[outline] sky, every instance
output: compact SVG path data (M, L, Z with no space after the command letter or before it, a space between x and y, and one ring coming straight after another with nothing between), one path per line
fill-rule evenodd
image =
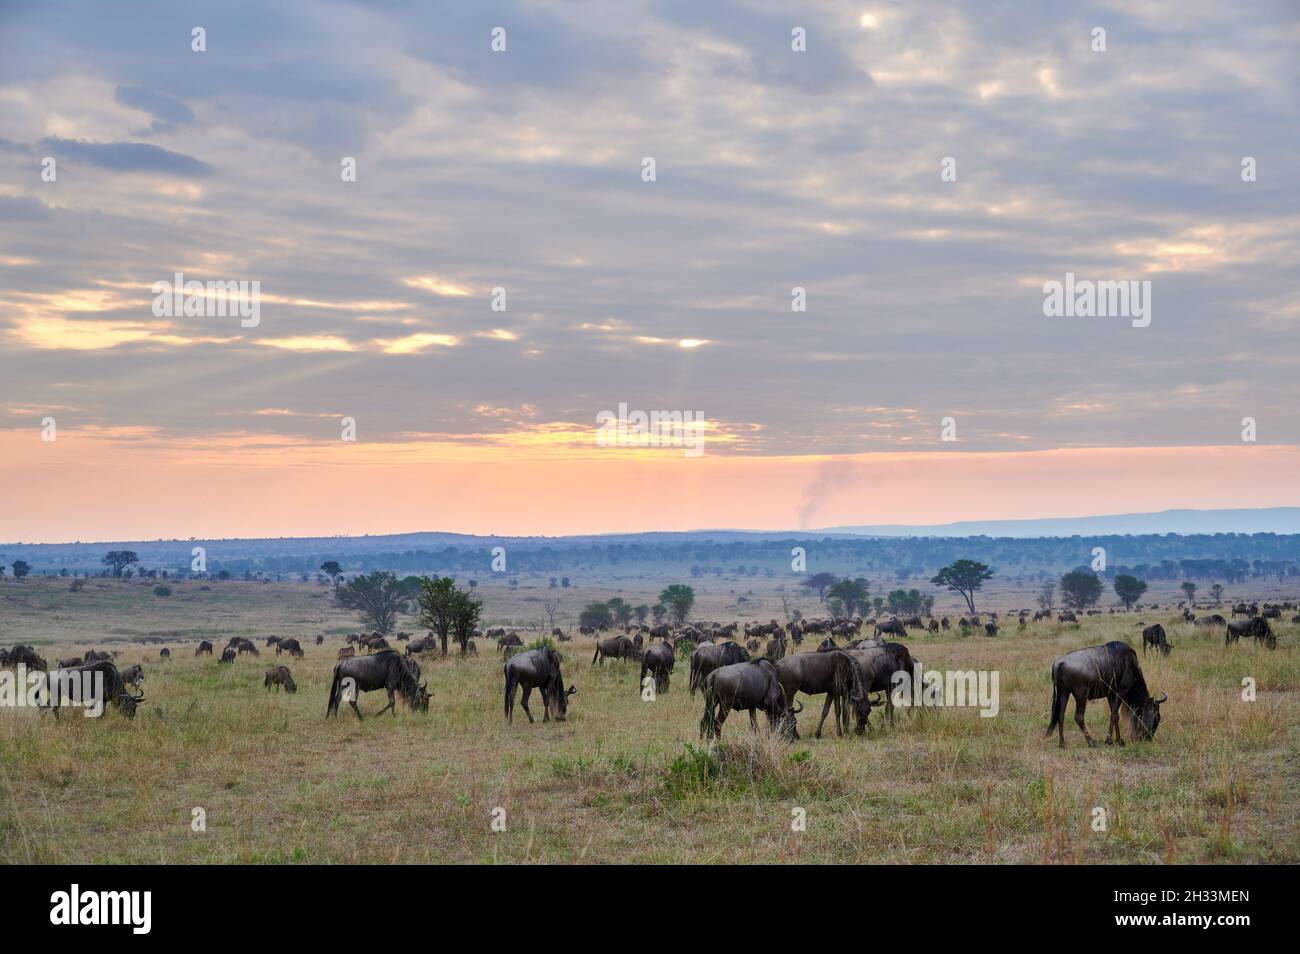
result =
M409 532L552 534L729 527L775 529L1300 504L1297 322L1300 316L1300 5L1265 0L1246 10L1195 0L1136 3L436 3L430 2L0 3L0 541ZM1044 283L1077 280L1149 283L1149 319L1047 316ZM159 313L155 282L258 282L258 318ZM699 446L613 447L598 422L621 407L702 418Z

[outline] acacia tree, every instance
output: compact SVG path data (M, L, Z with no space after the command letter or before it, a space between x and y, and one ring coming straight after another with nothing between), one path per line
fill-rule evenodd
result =
M449 637L457 620L457 614L460 610L459 602L460 592L455 586L454 580L449 577L431 578L423 576L420 580L421 591L419 598L417 619L420 626L437 634L441 645L441 654L445 658L447 654Z
M1220 583L1216 582L1211 587L1211 593L1216 607L1221 605L1224 590L1224 586Z
M14 579L21 579L27 576L30 571L30 565L25 561L20 559L14 561L11 568Z
M357 612L364 626L382 634L388 634L394 629L398 614L409 609L409 594L394 573L377 571L359 576L335 590L335 601L340 607Z
M943 567L931 581L935 585L945 586L950 590L960 593L964 599L971 614L976 614L974 594L982 588L982 584L993 577L994 573L987 565L973 560L961 559L948 566Z
M668 609L674 621L679 625L684 624L694 604L695 595L693 587L683 584L672 584L664 589L659 595L659 599Z
M612 624L612 618L608 604L600 602L594 602L587 605L581 612L579 618L579 626L600 630L606 629Z
M851 579L845 578L833 584L828 591L828 597L840 599L845 615L852 616L856 609L864 609L869 603L868 581L863 578Z
M336 591L340 584L340 580L342 576L342 570L340 564L336 561L326 561L320 567L321 571L327 575L332 581Z
M1084 569L1077 569L1062 576L1060 586L1063 602L1069 607L1076 609L1083 609L1093 604L1100 598L1102 591L1102 581L1093 573Z
M102 560L103 565L111 567L114 577L122 577L124 569L128 566L139 562L138 556L134 551L122 550L120 551L111 551L104 556Z
M1126 610L1130 610L1146 591L1148 586L1146 582L1130 574L1118 574L1113 583L1113 587L1116 594L1123 603Z
M1054 607L1056 585L1055 581L1049 579L1042 582L1039 593L1037 597L1037 602L1041 610L1050 612Z
M801 585L809 589L817 592L819 597L819 602L824 602L826 598L828 589L837 582L837 578L834 573L826 572L820 572L803 581Z
M1181 584L1181 588L1186 595L1189 604L1194 603L1195 594L1198 588L1196 584L1190 581L1186 581Z
M483 602L466 591L456 590L451 610L451 626L452 634L460 646L460 655L465 656L468 643L473 634L481 616Z

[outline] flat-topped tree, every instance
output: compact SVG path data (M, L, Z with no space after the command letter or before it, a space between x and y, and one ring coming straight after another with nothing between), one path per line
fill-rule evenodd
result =
M962 595L971 614L976 614L974 594L982 588L982 584L993 577L994 573L987 565L973 560L962 559L944 567L931 579L932 584L944 586Z

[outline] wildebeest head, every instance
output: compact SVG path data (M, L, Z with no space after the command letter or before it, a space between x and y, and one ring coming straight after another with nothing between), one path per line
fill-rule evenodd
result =
M409 657L400 657L400 661L403 667L403 674L399 688L407 702L414 711L428 712L430 694L427 688L427 681L420 681L421 670L419 664Z
M1162 693L1159 698L1148 697L1144 704L1133 711L1134 733L1144 740L1152 740L1161 720L1160 705L1168 699L1167 693Z

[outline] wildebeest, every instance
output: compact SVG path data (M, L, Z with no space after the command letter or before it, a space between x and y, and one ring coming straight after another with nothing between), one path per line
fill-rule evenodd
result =
M94 675L98 674L102 679L102 695L98 698L101 703L110 703L118 706L122 713L129 718L134 718L138 704L144 701L143 693L133 694L127 690L125 682L113 663L105 660L98 660L87 665L66 669L60 669L46 675L43 690L45 701L41 704L53 710L57 719L59 710L58 698L51 698L51 683L57 679L84 679L83 674L91 674L91 685L94 692ZM85 704L93 700L83 699L81 704Z
M276 643L276 655L280 655L283 652L288 652L291 657L301 658L304 656L304 652L298 640L294 638L283 638Z
M985 629L987 637L995 637L998 632L998 625L994 622L990 621L985 624Z
M76 657L70 657L59 660L58 665L59 669L69 669L83 665L83 658L78 656Z
M675 664L675 654L672 646L666 642L656 642L645 650L642 657L642 665L639 686L644 687L647 672L653 674L655 693L668 692L670 684L670 677Z
M236 650L230 646L224 649L218 663L233 664L236 659Z
M1059 613L1058 616L1058 622L1072 622L1077 623L1077 616L1071 611L1066 610Z
M560 653L550 647L544 646L536 649L516 653L502 666L505 679L504 700L504 713L508 721L512 724L516 688L522 689L520 702L531 723L535 721L528 706L528 702L532 689L539 688L542 697L544 710L544 722L549 721L553 711L556 721L566 721L568 697L576 692L576 687L571 686L565 691L562 674Z
M315 638L315 644L319 646L319 645L323 645L325 639L324 635L317 635Z
M642 652L626 634L597 641L596 648L592 661L592 665L599 661L603 664L603 659L607 657L628 660L641 660Z
M863 690L859 671L852 658L844 651L801 653L781 659L776 665L777 674L785 695L787 706L792 705L798 692L813 695L825 694L826 699L815 734L820 739L825 720L833 705L836 717L835 725L837 734L842 736L849 727L852 712L860 703Z
M164 647L160 651L160 659L171 659L171 652L169 648Z
M1070 652L1055 661L1051 670L1053 689L1051 718L1046 734L1058 729L1060 746L1064 747L1064 715L1070 696L1075 699L1075 720L1090 747L1097 745L1087 731L1084 719L1087 701L1105 698L1109 702L1111 713L1106 743L1111 744L1113 736L1117 744L1124 745L1119 725L1121 708L1130 719L1130 734L1136 739L1152 739L1160 722L1160 705L1168 699L1167 693L1155 699L1149 693L1134 650L1124 642L1113 641L1101 646L1088 647Z
M125 683L139 689L144 681L144 672L141 665L137 664L120 671L121 677Z
M237 652L240 656L246 652L250 653L255 657L260 656L260 652L254 643L247 639L240 639L237 645Z
M45 659L36 653L33 647L24 645L17 645L9 652L7 665L16 666L21 663L29 669L48 670L48 665Z
M374 652L391 651L391 647L381 634L376 633L370 636L362 636L358 642L370 652Z
M877 623L874 630L874 636L891 635L905 638L908 635L904 626L901 622L895 619L892 619L882 623Z
M1258 643L1264 643L1270 649L1275 649L1277 642L1276 636L1272 631L1265 617L1261 616L1253 616L1245 620L1226 623L1225 646L1238 640L1243 636L1253 636Z
M1217 626L1222 626L1228 624L1223 616L1219 614L1213 614L1195 619L1193 625L1198 627Z
M195 651L195 657L205 654L212 655L214 647L210 641L202 640Z
M338 650L337 658L340 660L347 658L355 658L356 654L355 646L347 645Z
M402 698L413 711L428 712L429 696L426 683L420 683L420 667L416 662L390 649L367 656L358 656L338 662L334 668L327 709L327 717L337 714L338 704L345 697L358 719L363 719L356 703L359 693L383 689L387 691L389 702L375 714L391 710L395 717L396 694L400 694Z
M727 641L719 644L711 643L702 643L692 652L688 688L692 697L697 689L702 689L704 681L708 674L721 666L733 664L749 660L749 653L736 642Z
M437 639L431 636L426 638L413 640L409 641L405 649L405 654L409 656L425 652L435 652L439 649Z
M1172 644L1168 641L1166 632L1161 624L1157 623L1143 629L1142 636L1143 654L1147 652L1148 646L1158 649L1163 654L1167 655L1172 648Z
M278 666L267 670L263 686L269 691L273 684L278 688L282 686L288 693L296 693L297 688L289 669L284 666Z
M268 648L278 645L283 638L279 636L273 635L267 637L265 644Z
M511 633L496 636L498 652L502 652L506 648L512 646L518 647L523 645L522 639L517 634ZM494 631L490 630L487 635L491 637Z
M848 653L858 667L861 679L862 693L857 705L857 729L860 733L868 728L870 711L876 703L870 697L870 693L883 693L887 719L892 724L894 720L893 681L895 673L902 671L914 674L918 663L904 644L893 642L886 642L879 645L869 646Z
M719 736L728 713L732 711L748 710L752 729L757 732L757 711L761 709L768 718L769 730L777 729L788 739L797 738L796 716L804 707L791 708L774 666L767 658L719 666L703 679L702 689L705 707L700 726L701 737L706 739Z

